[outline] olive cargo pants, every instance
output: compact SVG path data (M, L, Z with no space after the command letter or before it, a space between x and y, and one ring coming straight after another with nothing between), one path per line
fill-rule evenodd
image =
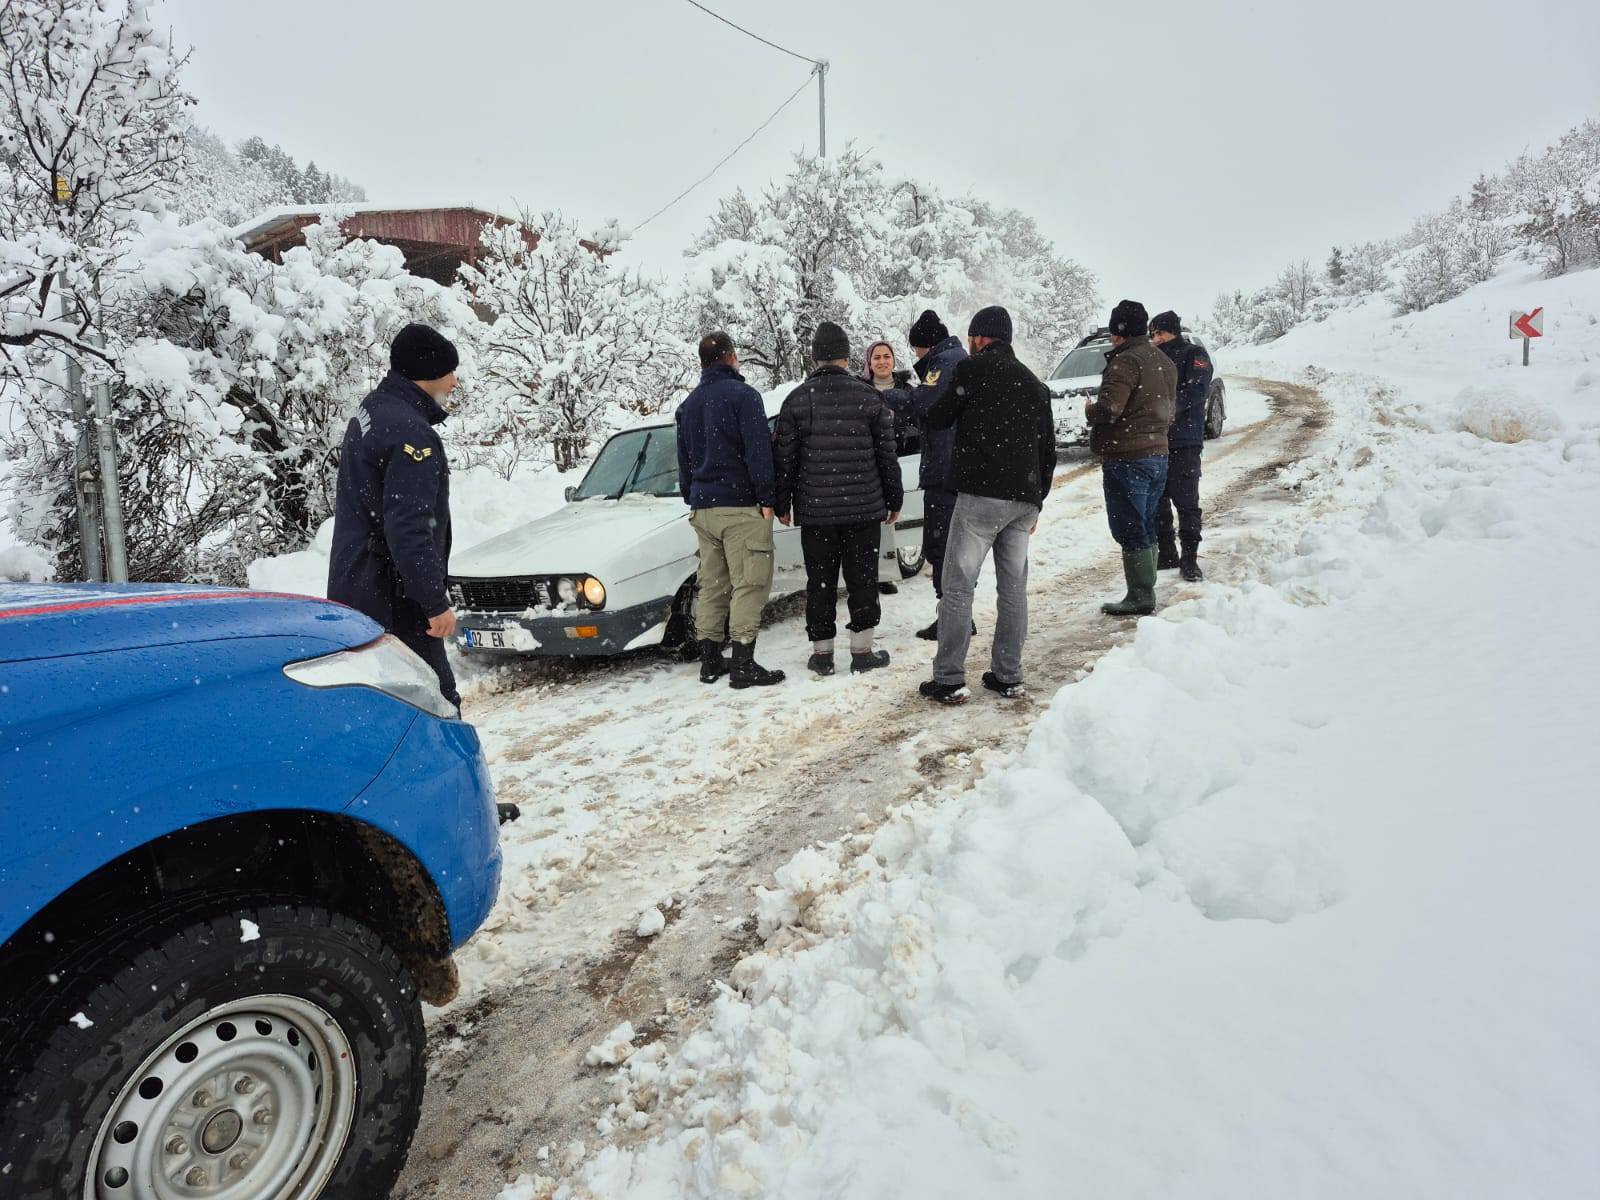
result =
M696 636L701 640L722 643L725 625L731 641L748 644L756 640L762 613L772 587L774 542L771 517L764 517L759 507L719 507L693 510L689 519L699 542L698 595L695 617Z

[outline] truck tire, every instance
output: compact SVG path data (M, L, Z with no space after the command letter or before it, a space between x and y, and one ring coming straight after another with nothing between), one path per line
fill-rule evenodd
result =
M119 921L65 949L50 971L20 995L0 1047L0 1189L11 1200L149 1200L226 1194L232 1200L282 1200L387 1195L403 1164L418 1121L423 1091L425 1032L417 990L395 952L368 927L341 914L286 898L187 896Z

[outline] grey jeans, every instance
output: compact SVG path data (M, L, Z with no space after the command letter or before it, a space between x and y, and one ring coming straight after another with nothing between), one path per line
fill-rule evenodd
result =
M965 662L971 637L971 613L976 583L985 558L993 549L998 606L992 651L992 673L1003 683L1019 683L1022 679L1022 650L1027 630L1027 554L1031 530L1039 518L1040 509L1034 505L962 493L958 496L952 516L941 577L942 596L938 612L938 646L932 674L938 684L965 684Z

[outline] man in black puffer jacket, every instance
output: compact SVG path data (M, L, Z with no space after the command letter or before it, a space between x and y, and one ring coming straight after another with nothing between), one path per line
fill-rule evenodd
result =
M956 489L951 479L955 428L934 429L928 422L928 414L950 385L957 364L968 356L959 338L951 335L934 310L925 310L909 330L909 343L919 358L914 367L919 382L914 386L890 389L881 394L890 409L910 415L922 435L919 484L923 492L923 550L931 571L936 597L942 596L941 576L951 517L956 501ZM917 633L924 640L937 640L937 620Z
M821 675L832 674L838 585L842 567L850 616L852 673L874 669L890 662L887 651L873 651L874 631L880 619L877 560L882 525L896 522L904 498L895 444L893 415L872 385L849 371L849 342L842 328L823 321L814 334L812 354L817 366L811 375L784 400L777 422L776 463L776 512L782 524L799 523L807 575L807 633L814 647L807 667Z

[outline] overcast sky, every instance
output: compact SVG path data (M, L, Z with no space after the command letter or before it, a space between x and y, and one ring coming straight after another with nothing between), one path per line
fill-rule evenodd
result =
M768 38L830 62L828 147L869 146L890 169L1030 212L1061 249L1097 274L1107 304L1125 296L1198 316L1223 289L1261 285L1291 258L1324 259L1330 244L1392 235L1524 149L1541 147L1600 107L1600 2L1588 0L1230 4L1065 4L1057 0L884 0L880 2L708 0L709 6ZM166 0L165 13L178 43L194 47L185 82L199 100L198 118L232 143L252 133L363 184L374 201L560 208L584 220L636 223L709 169L804 81L809 67L735 33L680 0L279 0L268 6L234 0ZM781 175L793 151L817 149L816 96L810 89L713 179L639 236L629 255L675 274L679 255L722 195Z

